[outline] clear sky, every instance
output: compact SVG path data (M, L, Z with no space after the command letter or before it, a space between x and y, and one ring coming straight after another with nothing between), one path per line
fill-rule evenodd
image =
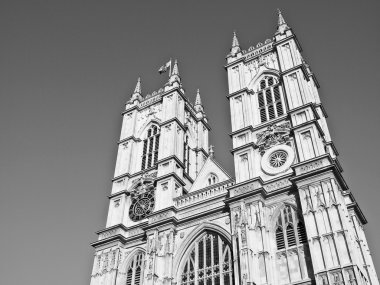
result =
M0 4L0 97L0 220L1 234L0 283L6 285L18 284L39 285L89 284L94 251L88 244L96 239L94 232L104 227L116 155L116 147L121 125L121 113L135 86L137 77L141 75L145 94L159 89L167 79L166 75L159 75L156 70L170 58L178 58L183 85L190 99L194 101L196 89L200 88L204 106L212 128L211 143L215 145L216 157L229 172L233 174L230 137L230 120L228 108L226 74L223 66L231 45L232 31L236 29L243 49L273 36L277 22L276 8L281 8L288 23L294 30L304 50L303 54L320 82L320 96L329 116L328 121L333 140L340 153L340 161L345 171L344 176L369 222L365 227L376 266L380 267L380 249L376 243L380 230L380 213L379 130L380 34L379 1L150 1L10 1L2 0Z

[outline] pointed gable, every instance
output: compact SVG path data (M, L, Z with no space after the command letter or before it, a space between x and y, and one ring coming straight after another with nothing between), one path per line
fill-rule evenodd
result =
M209 156L198 175L189 191L190 192L196 191L211 185L210 184L209 178L211 179L211 183L214 184L229 180L231 179L231 177L222 166L218 163L216 161L213 157ZM216 178L214 181L214 177Z

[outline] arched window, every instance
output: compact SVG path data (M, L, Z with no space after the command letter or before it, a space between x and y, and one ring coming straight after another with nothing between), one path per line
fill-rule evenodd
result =
M141 170L147 169L156 165L157 163L158 154L159 146L159 137L160 139L159 128L155 125L149 128L146 139L144 141L143 148L142 161Z
M126 285L141 285L143 282L143 271L142 273L143 268L144 258L145 254L142 252L138 252L140 253L135 254L127 267L126 276Z
M190 157L190 147L188 141L188 136L186 136L184 143L184 160L185 169L185 173L189 174L190 162L189 155Z
M276 260L277 269L280 273L279 280L279 284L287 284L293 282L297 282L309 278L309 273L312 269L308 268L309 264L305 261L311 257L307 245L307 238L304 224L294 208L287 205L281 211L278 217L275 229L275 238L277 251Z
M211 173L208 177L208 185L212 185L218 183L218 178L215 174Z
M307 240L305 228L303 222L299 219L297 214L294 209L290 206L286 206L281 212L278 218L276 226L276 237L277 249L279 250L301 244L307 243Z
M271 120L275 118L284 114L284 110L283 103L281 97L280 90L280 86L277 80L274 77L268 76L260 81L259 88L258 96L259 110L261 123Z
M213 232L205 232L191 245L189 253L182 268L180 278L180 285L210 285L214 284L221 285L233 285L233 261L231 248L228 242L221 236Z

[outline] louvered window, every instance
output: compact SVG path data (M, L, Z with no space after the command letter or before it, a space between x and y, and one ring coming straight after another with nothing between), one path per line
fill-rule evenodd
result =
M299 243L307 243L307 239L305 227L303 223L302 222L298 222L297 227Z
M286 206L281 212L278 218L277 223L275 234L277 249L280 250L291 247L296 246L307 243L307 238L305 228L303 223L298 216L295 210L291 206Z
M227 241L219 235L213 232L206 232L196 239L194 243L190 246L189 253L184 262L179 284L184 285L233 285L233 263L231 247Z
M304 282L312 276L314 276L313 271L308 261L310 258L310 252L308 247L306 234L302 218L292 206L286 205L279 213L274 233L275 237L277 251L275 261L276 265L276 269L279 274L280 282L279 284L296 284L303 280Z
M278 228L277 226L276 233L276 239L277 249L280 250L285 248L285 243L283 231L281 226L279 226Z
M261 123L271 120L275 118L284 114L284 108L282 98L281 100L280 86L277 80L273 77L267 77L260 81L260 89L258 93L258 100L260 117Z
M155 125L154 125L148 130L147 134L147 138L144 140L143 144L143 148L142 161L141 170L147 169L156 165L158 160L159 140L160 136L159 132L159 128Z
M144 253L140 252L136 254L135 254L127 267L126 275L126 285L142 285L143 283L143 274L142 270L143 270L144 257Z
M185 173L189 174L190 164L190 147L188 141L188 136L186 136L184 144L184 160L185 169Z

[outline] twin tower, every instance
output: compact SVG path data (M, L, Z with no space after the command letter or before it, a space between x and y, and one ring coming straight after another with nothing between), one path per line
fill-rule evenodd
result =
M109 210L105 229L98 232L98 240L91 244L96 250L91 278L91 285L227 285L253 284L260 285L301 284L336 285L379 285L363 227L367 222L342 176L342 169L337 158L338 153L331 139L326 120L327 116L318 93L318 83L308 64L303 59L299 42L279 11L277 30L272 38L246 50L241 49L236 34L233 35L232 47L227 57L228 98L230 106L235 175L231 176L217 163L209 144L209 124L198 92L195 103L189 101L183 89L177 62L171 68L168 82L159 90L145 96L142 95L140 79L125 108L115 170L109 202Z

